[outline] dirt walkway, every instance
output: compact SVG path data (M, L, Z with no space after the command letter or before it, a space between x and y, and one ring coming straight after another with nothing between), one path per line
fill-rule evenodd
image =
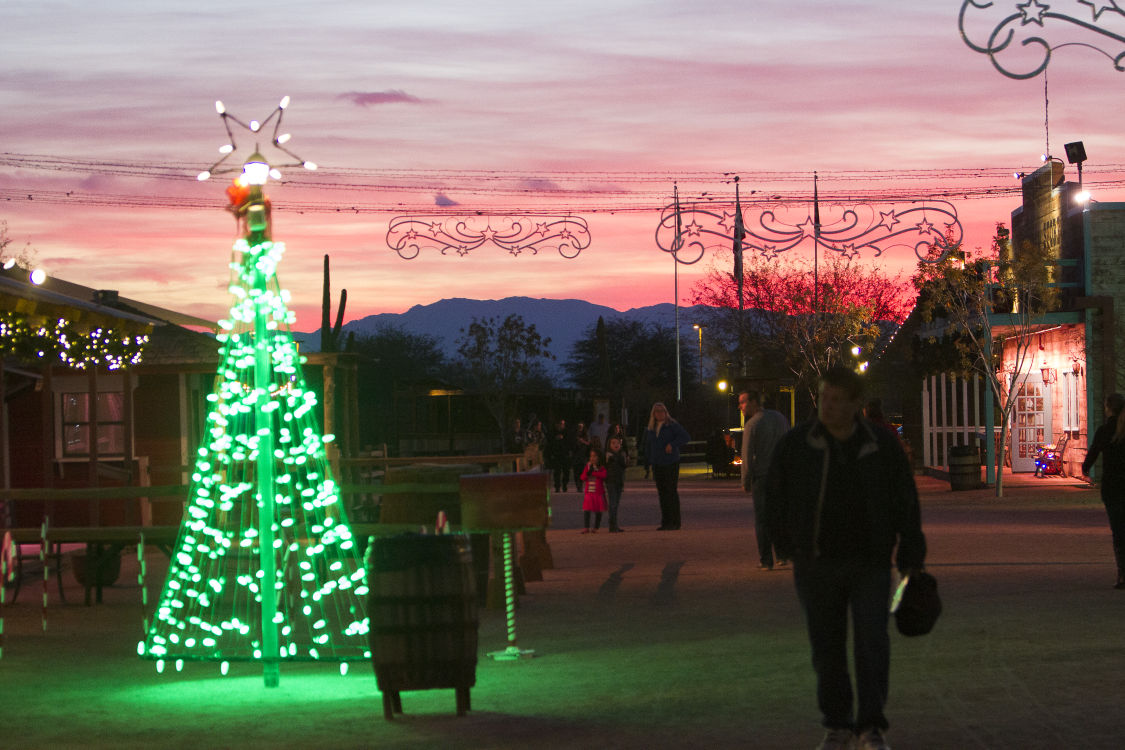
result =
M283 666L280 688L264 689L260 670L235 664L224 678L214 664L188 664L181 673L160 674L134 654L142 628L134 559L101 606L85 607L68 569L68 605L52 600L48 631L41 630L38 582L6 609L0 746L7 748L266 748L588 748L812 748L820 738L807 645L789 573L757 571L750 504L735 482L688 475L682 482L684 530L657 533L658 512L652 483L637 479L628 484L621 509L625 534L581 535L577 494L554 497L554 526L548 534L556 565L522 597L516 623L521 647L535 649L536 658L515 663L492 661L484 655L505 645L504 615L493 610L482 613L481 655L470 715L458 719L452 690L404 693L404 717L386 723L370 665L355 663L345 677L332 667ZM889 741L897 749L1120 747L1121 672L1125 665L1125 592L1111 590L1114 574L1108 529L1096 490L1067 479L1012 479L1001 501L988 490L951 493L948 484L920 476L931 570L940 580L946 611L932 636L909 640L894 634Z

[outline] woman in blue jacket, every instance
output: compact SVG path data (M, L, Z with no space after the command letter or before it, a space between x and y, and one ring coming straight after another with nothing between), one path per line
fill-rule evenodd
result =
M671 417L663 403L658 402L653 405L645 436L646 455L651 463L658 494L661 513L661 524L658 530L679 530L681 525L678 484L680 449L690 441L690 437L684 428Z

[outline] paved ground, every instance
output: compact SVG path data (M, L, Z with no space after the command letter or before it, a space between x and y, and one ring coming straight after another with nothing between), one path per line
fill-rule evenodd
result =
M478 680L468 717L456 718L452 690L405 693L403 717L385 723L370 667L356 664L346 678L320 667L283 667L281 688L268 690L250 666L221 679L214 665L188 665L181 674L158 674L133 655L140 632L139 591L127 582L108 591L104 605L52 604L49 630L41 631L37 598L27 596L9 608L1 669L0 747L155 747L776 748L813 748L820 738L807 645L789 571L759 572L756 567L750 504L735 482L688 475L682 481L684 529L657 533L658 513L653 485L639 478L628 483L623 502L624 534L580 535L579 497L573 492L554 496L554 526L548 534L556 565L522 597L516 625L521 646L535 650L536 658L515 663L490 661L484 654L506 645L502 613L483 612ZM947 483L919 476L925 526L931 549L928 567L939 579L946 610L933 634L916 640L894 635L889 741L896 748L1119 748L1125 658L1125 591L1114 591L1109 533L1096 491L1070 479L1009 477L1003 500L984 490L951 493ZM80 589L71 588L69 598L80 603Z

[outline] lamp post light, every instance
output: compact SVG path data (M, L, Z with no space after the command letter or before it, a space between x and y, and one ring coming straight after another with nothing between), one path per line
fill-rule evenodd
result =
M725 424L730 425L730 392L731 388L730 383L726 380L720 380L716 385L717 389L724 394L725 418Z
M1083 142L1079 141L1065 144L1065 150L1068 161L1073 164L1076 164L1078 176L1079 188L1082 189L1082 165L1087 158Z
M698 332L698 345L699 367L699 381L701 385L704 381L703 366L702 337L704 327L698 324L693 324L693 328Z
M1090 193L1084 188L1083 183L1082 171L1084 162L1087 158L1083 142L1079 141L1065 144L1065 150L1067 158L1069 162L1076 165L1077 169L1079 190L1074 197L1075 202L1081 204L1085 204L1089 202L1090 198Z

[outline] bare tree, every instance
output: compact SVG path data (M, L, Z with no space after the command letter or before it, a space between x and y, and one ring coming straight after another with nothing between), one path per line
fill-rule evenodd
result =
M9 251L13 241L10 236L6 220L0 220L0 264L5 263L10 260L14 260L15 263L25 268L29 268L33 266L35 262L35 252L30 243L26 244L18 253L13 253Z
M496 420L501 438L502 449L506 449L508 417L518 388L534 380L545 380L540 360L555 359L549 350L550 338L541 337L534 324L527 324L519 314L510 314L502 322L495 318L474 319L467 329L462 329L457 351L460 357L456 370L468 386L480 394L490 412Z
M952 368L960 374L979 373L990 387L1001 414L1001 437L996 453L996 468L1002 467L1013 413L1020 388L1014 386L1033 362L1032 335L1037 328L1036 317L1057 305L1058 296L1051 259L1045 247L1022 243L1018 253L1012 253L1009 230L998 222L990 251L969 253L950 239L935 244L932 258L920 262L913 281L918 292L918 309L923 321L941 323L955 353ZM1002 472L997 470L996 497L1003 496ZM1005 357L1001 335L1007 342L1009 356ZM934 336L929 343L939 344Z

